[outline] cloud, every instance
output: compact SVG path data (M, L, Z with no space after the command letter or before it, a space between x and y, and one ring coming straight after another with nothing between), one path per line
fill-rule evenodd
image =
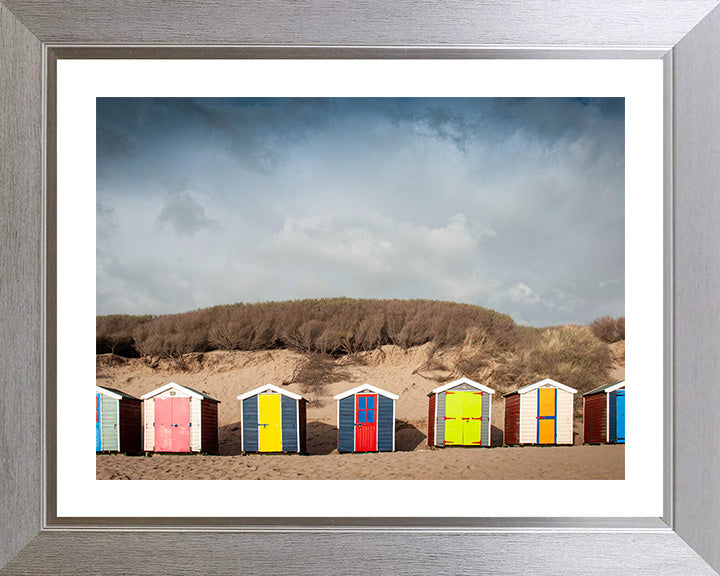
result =
M528 304L535 306L540 304L547 305L551 305L545 301L528 286L522 282L518 282L508 290L508 299L513 302L517 303Z
M205 209L196 198L187 191L176 190L169 193L167 200L157 216L156 222L161 229L168 225L177 235L192 236L203 230L216 230L220 227L217 221L206 216Z
M436 298L441 294L450 299L466 301L475 298L487 285L476 275L477 267L473 266L485 239L492 237L492 231L480 226L472 227L463 214L456 214L435 226L426 226L376 213L367 213L360 216L333 213L305 218L287 217L272 244L271 252L264 257L286 270L296 286L319 286L318 276L324 277L323 270L332 270L336 280L330 285L343 287L342 294L360 297L413 297ZM312 297L313 293L301 293L295 297ZM328 293L322 295L335 295L339 292Z
M624 107L621 102L589 99L239 99L98 99L98 126L125 135L134 148L130 156L109 144L103 174L97 174L98 313L165 313L230 302L332 296L380 298L427 298L468 302L490 307L536 325L589 322L597 316L624 314Z
M137 149L127 134L117 129L101 126L96 127L96 150L98 162L104 162L116 157L121 156L130 157Z

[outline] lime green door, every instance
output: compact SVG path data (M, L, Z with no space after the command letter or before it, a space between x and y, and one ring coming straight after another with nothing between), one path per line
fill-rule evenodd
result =
M463 392L446 391L445 396L445 436L444 445L462 445L463 441L463 428L464 400Z
M482 393L478 391L469 391L465 392L464 407L464 426L463 445L481 445L482 408Z
M446 391L445 426L445 445L480 445L481 441L482 409L482 396L481 392L465 391Z

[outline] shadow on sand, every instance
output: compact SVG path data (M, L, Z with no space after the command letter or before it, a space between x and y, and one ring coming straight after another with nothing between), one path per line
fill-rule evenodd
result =
M397 451L414 451L421 443L427 439L427 435L408 422L400 420L396 420L395 424L396 442L395 446Z
M336 450L336 446L337 440L335 427L325 423L317 421L312 421L307 423L307 454L314 455L326 455ZM219 427L219 438L220 442L219 451L219 455L237 455L242 454L241 427L241 422L236 422Z
M503 430L493 424L491 427L491 447L503 446Z
M241 426L240 422L236 422L219 427L219 455L234 455L241 454Z
M335 426L319 421L311 421L307 423L307 454L312 455L326 455L331 453L337 449L337 434Z
M326 455L337 451L337 431L335 426L319 421L309 421L307 425L307 455ZM427 439L426 434L410 423L402 420L396 420L396 451L413 451ZM236 422L219 427L219 436L220 442L219 455L237 455L242 453L241 432L240 422Z

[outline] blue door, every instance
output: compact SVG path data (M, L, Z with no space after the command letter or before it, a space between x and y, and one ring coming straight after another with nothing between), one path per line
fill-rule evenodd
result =
M616 427L617 443L625 443L625 390L621 390L616 392Z
M102 451L101 434L101 411L100 407L101 405L100 398L100 394L96 392L96 452Z

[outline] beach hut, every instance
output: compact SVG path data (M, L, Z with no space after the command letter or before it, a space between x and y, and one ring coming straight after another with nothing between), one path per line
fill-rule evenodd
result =
M338 439L338 452L371 452L394 451L395 447L395 402L400 396L370 385L365 384L334 396L337 401Z
M141 412L141 400L117 389L98 386L96 384L96 452L125 452L130 453L142 451L141 434L142 427Z
M218 400L191 388L171 382L143 395L145 451L189 453L194 452L218 453Z
M525 444L573 444L573 410L574 396L577 390L548 378L504 395L505 408L504 445Z
M261 387L237 396L241 404L241 448L243 452L306 452L306 416L307 400L299 395L269 384Z
M625 381L618 382L599 387L583 394L583 416L584 432L583 439L584 443L625 443Z
M467 378L461 378L432 390L429 394L428 431L428 446L491 446L491 424L492 396L496 391Z

